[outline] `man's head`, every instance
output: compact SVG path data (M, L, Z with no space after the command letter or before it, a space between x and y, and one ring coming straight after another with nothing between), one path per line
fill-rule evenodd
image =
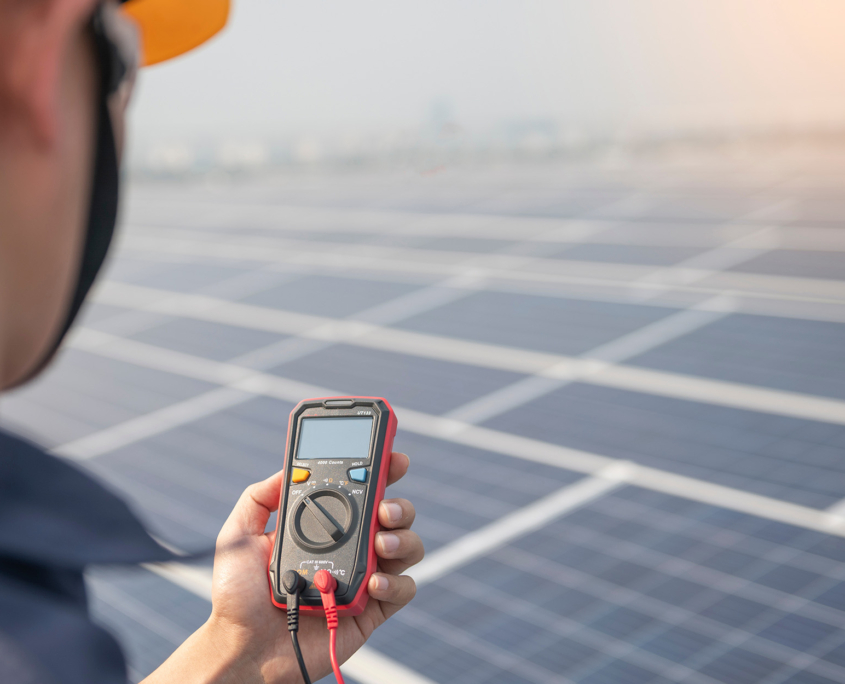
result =
M0 0L0 387L14 386L32 373L49 352L62 327L74 290L85 233L93 170L99 76L89 22L95 3L91 0Z
M13 387L35 374L50 356L98 269L113 228L116 197L116 160L122 147L125 111L132 74L119 83L109 78L115 55L131 62L133 22L117 12L117 0L0 0L0 389ZM228 13L228 0L129 0L125 12L139 25L148 64L170 58L199 44L222 28Z

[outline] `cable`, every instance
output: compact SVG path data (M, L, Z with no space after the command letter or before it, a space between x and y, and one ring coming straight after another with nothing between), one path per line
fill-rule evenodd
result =
M338 625L338 618L335 594L337 582L327 570L320 570L315 575L314 584L320 591L330 636L330 659L333 671L338 684L345 684L337 659L336 648L336 633Z
M285 571L282 580L282 584L287 596L287 615L288 627L297 661L305 684L312 684L301 652L298 637L300 602L300 593L305 587L306 583L304 578L293 570Z
M333 671L335 675L338 684L345 684L337 659L336 650L336 629L332 629L330 632L330 659Z
M301 651L298 639L298 633L292 630L290 633L294 650L299 666L301 674L304 680L305 684L311 684L311 682Z

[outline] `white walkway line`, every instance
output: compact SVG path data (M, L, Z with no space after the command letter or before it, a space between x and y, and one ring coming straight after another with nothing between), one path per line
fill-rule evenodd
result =
M760 412L807 420L845 425L845 401L718 380L713 380L685 375L626 366L612 366L584 379L591 384L744 410Z
M577 219L523 216L516 217L466 213L445 213L434 216L420 212L379 209L334 208L219 201L144 197L144 208L163 205L163 216L173 217L175 206L187 209L200 227L207 224L209 219L219 219L214 223L249 220L283 235L295 224L303 224L310 232L349 233L377 235L388 233L429 237L459 237L510 240L514 234L526 234L528 240L540 240L565 244L583 242L582 231L596 232L620 222L586 217ZM694 231L680 231L667 222L658 240L652 237L656 229L652 228L642 235L635 226L633 236L628 232L610 232L594 237L590 241L627 246L687 246L707 248L709 243L698 238ZM777 231L780 248L816 251L845 251L845 237L830 229L802 226L778 226ZM752 232L761 218L746 215L724 227L720 221L704 224L706 228L717 226L724 231L739 237L745 232ZM142 230L147 226L130 211L127 226L131 231ZM753 218L753 224L742 223ZM203 211L210 212L204 216L198 214Z
M87 576L85 581L90 585L94 598L102 600L115 610L177 647L191 635L190 631L172 621L131 594L100 578Z
M177 403L99 431L53 449L52 452L75 460L84 460L99 456L174 428L200 419L256 398L254 394L227 387L223 387Z
M459 276L451 277L427 287L413 291L355 314L350 318L381 326L387 326L440 307L466 297L483 286L483 280L475 275L471 266L467 266L466 271Z
M638 280L634 285L653 284L656 288L647 290L637 289L633 294L643 301L653 299L660 294L677 286L691 285L755 258L777 247L777 240L774 227L767 226L724 244L708 250L668 267L662 268Z
M100 431L54 449L54 453L78 460L92 458L247 401L255 396L232 388L226 388L206 393ZM477 281L469 269L464 276L448 279L440 283L411 292L365 310L356 316L357 320L387 323L398 321L469 295ZM262 369L317 352L334 342L309 338L308 333L319 336L325 334L325 327L333 327L334 319L321 319L320 323L302 335L269 345L232 360L228 365L242 365L249 368ZM145 310L137 310L132 313L118 315L119 324L116 329L126 329L130 332L155 325L165 319L162 314L155 314ZM131 286L123 286L138 300L151 303L160 310L176 305L186 296L177 292L157 297L154 292L145 292ZM257 273L250 273L251 278L239 276L206 290L225 293L232 293L234 288L254 288ZM109 338L107 333L87 334L83 331L78 341L84 345L86 338L90 345ZM202 295L188 295L187 301L201 310L210 306L207 298ZM166 359L165 355L159 352L159 359Z
M624 463L607 466L594 476L582 479L488 524L453 541L427 556L411 573L418 586L433 582L460 567L480 558L522 536L540 529L551 521L624 485Z
M220 389L186 400L152 413L100 431L54 449L55 453L79 460L94 457L243 402L254 396L234 389ZM470 268L465 274L409 293L372 307L358 314L358 320L389 323L406 318L469 295L477 281ZM319 324L300 336L273 344L237 358L230 363L261 369L310 354L334 342L308 338L308 332L319 337L334 326L335 320L318 318ZM154 307L159 311L166 310L182 301L200 311L213 306L204 295L187 295L183 293L151 290L116 284L115 287L129 293L134 302ZM81 345L95 345L105 340L114 340L108 333L80 331L77 341ZM162 315L141 309L134 312L134 317L144 328L164 320ZM236 277L225 283L227 292L233 287L254 286L255 273L252 278ZM123 325L134 326L133 314L122 314L117 317ZM167 363L167 355L160 351L158 357L166 370L173 362ZM297 317L294 325L302 325L302 317ZM109 284L100 287L109 292ZM354 318L351 327L356 328ZM198 377L206 377L201 371Z
M342 666L345 673L364 684L436 684L432 681L370 647L365 645ZM203 599L211 602L212 588L212 573L208 568L195 567L177 563L163 563L159 564L145 564L143 567ZM280 610L280 621L284 613Z
M365 684L435 684L434 680L430 679L419 674L370 647L364 646L349 659L343 666L343 670L353 678Z
M93 292L93 301L97 303L132 308L138 311L192 318L287 334L298 334L312 328L331 323L339 324L343 319L334 319L236 302L204 295L182 293L106 280Z
M622 362L704 327L734 312L733 302L730 297L721 295L666 317L597 347L583 354L583 358L614 364Z
M403 430L518 458L593 475L612 465L625 463L624 476L616 475L625 481L645 488L839 536L845 536L845 518L827 512L668 472L633 464L625 461L427 414L395 405ZM110 343L104 342L102 333L96 333L98 344L89 344L87 348L90 352L148 368L165 369L172 373L227 385L240 390L293 402L309 396L328 396L342 393L337 390L315 386L202 359L202 363L191 364L190 356L116 338ZM71 341L85 337L77 334Z
M704 302L687 308L582 354L579 358L609 364L618 364L702 328L732 313L735 307L731 297L719 295ZM555 375L555 369L519 381L471 401L452 410L447 416L464 422L478 424L510 411L575 382L588 381L589 376L601 370L601 364L583 366L579 373L567 362L559 371L561 378L555 383L548 378ZM664 291L672 289L673 283L689 284L721 270L738 264L768 251L764 245L756 249L739 249L743 244L762 244L771 239L771 229L763 228L748 236L691 258L676 266L660 269L632 284L652 281L661 288L647 291L634 289L632 295L640 301L652 299Z
M283 284L306 274L305 271L293 271L289 268L279 270L272 266L265 267L227 278L208 286L198 289L195 294L227 299L235 299L246 296L257 290L266 289ZM171 320L168 315L135 310L114 315L98 322L98 329L109 333L126 337L158 326ZM95 286L95 291L100 288L110 281L105 281Z
M730 307L725 297L714 297L698 307L678 312L585 353L578 357L586 363L576 366L567 361L559 366L546 369L535 376L523 379L471 401L451 411L446 417L473 424L482 423L496 416L512 410L574 382L589 382L589 377L601 371L608 365L622 362L708 325L728 315Z
M845 498L831 505L831 506L826 509L829 514L836 516L840 516L845 517Z
M165 205L161 215L172 221L174 214L180 217L174 203L189 212L182 215L193 219L198 226L228 224L233 220L258 224L263 228L277 230L283 235L295 225L297 230L305 229L314 232L369 234L375 236L384 234L429 237L479 237L511 241L516 233L528 240L538 240L567 243L583 241L584 235L599 231L614 223L606 221L543 217L461 213L439 213L435 215L423 212L377 209L315 207L219 201L215 202L152 198L144 198L144 210ZM127 227L133 230L156 227L135 216L130 207Z
M409 431L500 454L593 475L614 464L625 463L624 481L643 488L825 533L845 537L845 517L820 510L674 473L592 453L481 427L463 424L403 408L401 412L402 428Z
M308 271L275 273L266 268L236 276L189 294L166 290L162 291L109 281L102 283L94 293L94 300L105 304L114 290L127 296L133 303L135 311L118 315L100 324L99 329L124 337L166 322L173 313L172 307L186 306L199 312L214 307L209 302L209 297L236 305L236 311L249 311L248 305L231 302L234 295L243 296L294 278ZM468 296L481 284L472 267L475 256L464 258L465 271L460 276L455 276L376 305L347 318L338 320L347 322L350 330L367 330L354 325L355 321L380 325L391 324ZM273 331L295 334L294 338L273 343L235 358L232 363L262 370L312 354L334 343L334 340L323 340L327 329L334 329L335 319L312 317L314 327L298 333L276 327ZM300 315L286 322L295 330L306 324L309 319ZM205 317L199 320L216 320Z
M193 566L175 562L167 563L147 563L141 565L146 569L166 579L172 583L206 600L210 603L212 599L212 572L209 568Z
M828 279L765 275L752 273L721 273L710 268L678 268L670 266L660 270L662 276L653 282L649 279L655 271L651 266L499 255L490 255L476 260L476 266L484 278L553 283L580 283L584 285L622 287L641 290L645 294L665 291L667 285L676 290L714 295L729 291L746 296L777 297L795 297L842 302L845 298L845 284ZM232 236L226 239L200 231L174 229L155 235L127 235L123 243L127 251L185 254L226 259L245 260L313 267L352 268L419 273L439 276L460 275L462 267L454 262L459 255L443 251L379 247L355 248L339 243L331 252L328 244L320 243L318 250L313 243L305 245L313 250L297 249L303 245L280 244L272 239ZM757 255L749 250L748 259Z
M220 385L230 385L253 374L254 370L196 356L126 339L84 327L74 328L67 343L74 348L119 360L125 360L131 364L139 359L144 359L143 366Z
M558 380L565 380L575 377L586 383L746 410L764 412L804 419L845 424L845 401L841 400L630 366L606 364L601 362L382 327L358 321L317 317L190 295L168 299L163 306L176 315L257 329L296 335L412 355L542 376ZM173 293L147 288L121 285L104 289L104 302L155 309L159 300ZM172 352L169 367L187 363L215 367L227 365ZM686 317L679 314L671 320L664 334L675 324L692 325L699 313ZM115 341L116 337L82 328L78 335ZM537 381L537 388L530 384L526 389L528 393L554 387L553 383ZM228 364L230 373L250 374L253 370ZM160 359L167 352L157 347L141 345ZM637 332L625 344L634 349ZM123 345L142 344L126 340ZM704 312L700 321L705 322L708 314ZM660 332L659 321L652 330ZM110 354L120 353L114 346ZM609 356L612 349L602 352ZM715 297L711 302L723 301Z
M367 322L316 316L194 295L177 294L164 290L109 282L104 284L94 293L94 301L146 311L164 311L172 315L252 329L310 338L331 342L344 342L372 348L422 355L428 350L429 357L468 363L477 358L483 359L480 365L516 370L520 372L536 372L570 358L554 354L517 349L390 328Z
M523 241L555 242L564 244L582 242L585 237L617 225L619 221L595 219L460 212L435 213L401 210L279 205L269 206L251 202L238 205L228 202L216 204L220 208L212 214L207 210L214 205L206 200L185 202L183 211L169 207L159 217L150 215L149 208L163 204L159 198L144 199L142 216L130 206L125 228L134 231L163 229L178 227L216 233L237 233L244 222L273 233L282 239L315 242L299 236L303 233L348 233L365 238L385 235L428 238L447 237L479 238L503 241L504 247L518 236ZM604 210L622 203L617 200L601 205ZM618 236L608 236L611 242L619 243ZM664 245L664 240L647 244ZM621 200L630 202L632 194ZM318 238L319 243L332 241ZM695 246L703 243L694 239ZM638 190L635 195L645 196Z
M396 323L429 310L433 309L469 296L480 282L470 273L453 278L422 288L367 309L342 320L382 326ZM321 336L326 325L331 326L334 319L326 319L326 323L319 325L292 338L283 340L249 352L231 360L231 363L242 365L259 370L264 370L317 352L334 344L335 340L310 339L315 335ZM356 325L355 330L369 330Z
M489 393L455 408L445 416L451 419L471 424L480 424L491 418L527 404L541 397L549 394L587 375L589 371L585 371L582 375L572 371L570 378L564 379L549 378L543 375L533 375Z
M740 290L748 284L743 273L721 274L720 278L729 280L714 288L711 276L705 285L678 286L668 290L653 283L641 286L647 295L643 300L674 308L696 302L702 296L713 295L723 291L731 292L736 302L738 313L803 320L845 323L845 300L839 296L835 297L820 295L806 296L779 294L776 287L777 283L767 280L768 276L751 274L758 286L775 287L773 292L738 292L736 278L740 279ZM484 291L523 294L613 303L636 304L628 284L622 281L609 281L562 272L552 281L553 275L512 272L510 276L497 278L495 270L484 269L481 275L485 277ZM377 265L362 265L353 259L343 264L311 264L307 270L318 275L337 275L337 268L342 266L345 277L364 279L382 279L388 282L404 282L422 285L428 284L433 275L443 277L440 267L434 275L421 270L416 266L400 269L393 262L381 262ZM187 261L202 261L203 257L182 254L177 256ZM144 252L152 259L159 260L162 255L156 252ZM282 265L269 265L270 269L290 267ZM810 280L809 285L824 283L820 280ZM124 334L121 330L105 329L109 332ZM647 293L652 290L656 293L652 298Z

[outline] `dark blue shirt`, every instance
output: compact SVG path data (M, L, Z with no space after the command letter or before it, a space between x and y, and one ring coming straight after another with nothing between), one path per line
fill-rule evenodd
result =
M123 684L127 681L125 661L119 645L107 631L90 621L82 570L89 564L127 564L173 560L174 556L153 539L125 502L80 470L21 439L0 431L0 681L4 684Z

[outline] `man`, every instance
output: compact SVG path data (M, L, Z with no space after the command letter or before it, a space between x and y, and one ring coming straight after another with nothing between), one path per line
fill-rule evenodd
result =
M147 64L172 57L202 42L225 24L229 0L130 0L121 11L116 3L93 0L0 0L0 390L18 386L36 376L49 362L74 319L105 257L116 218L119 157L122 148L124 113L140 53ZM125 504L83 473L10 434L0 433L0 682L31 684L125 682L124 659L112 636L89 621L82 572L87 564L173 560L171 554L149 536ZM220 533L214 563L213 607L210 618L147 681L152 683L223 682L302 682L286 631L285 614L270 604L266 572L273 539L264 528L279 499L281 472L245 490ZM379 625L415 595L413 579L399 574L423 557L421 539L409 529L414 517L414 507L406 500L386 500L377 511L385 529L376 540L380 568L368 586L371 600L362 616L342 620L338 641L339 658L348 658ZM299 637L314 680L330 672L324 620L302 617ZM394 454L389 481L403 477L409 463L406 455Z

